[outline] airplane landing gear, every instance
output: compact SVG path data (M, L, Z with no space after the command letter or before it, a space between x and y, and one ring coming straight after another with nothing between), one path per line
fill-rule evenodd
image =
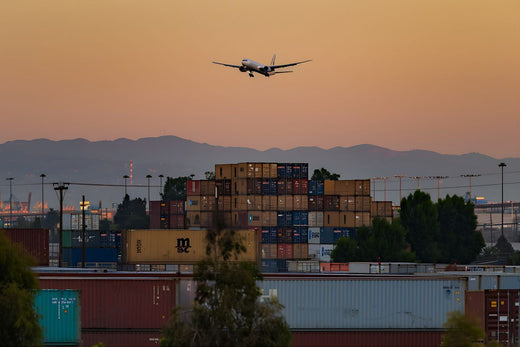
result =
M254 77L254 76L250 71L249 76L250 77Z

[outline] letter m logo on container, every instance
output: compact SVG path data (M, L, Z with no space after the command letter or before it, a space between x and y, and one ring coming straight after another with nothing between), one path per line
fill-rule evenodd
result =
M176 246L178 254L179 253L189 253L189 248L191 248L190 243L190 239L188 238L178 238L177 241L177 246Z

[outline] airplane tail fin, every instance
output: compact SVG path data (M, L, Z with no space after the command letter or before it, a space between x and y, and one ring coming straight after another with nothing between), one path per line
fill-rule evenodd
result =
M276 54L274 54L271 62L271 66L275 65Z

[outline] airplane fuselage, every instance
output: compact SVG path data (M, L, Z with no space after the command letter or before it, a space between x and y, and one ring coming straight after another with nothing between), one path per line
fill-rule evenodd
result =
M275 71L269 67L249 59L243 59L242 62L242 66L240 67L240 71L244 72L248 71L251 76L251 72L256 72L268 77L275 74Z

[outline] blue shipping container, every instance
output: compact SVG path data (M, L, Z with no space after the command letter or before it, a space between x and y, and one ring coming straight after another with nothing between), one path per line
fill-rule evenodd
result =
M118 248L85 248L85 267L110 267L118 261ZM63 248L63 253L62 258L64 265L71 267L82 267L82 248Z
M308 185L308 194L311 195L324 195L324 182L322 181L309 180Z
M81 316L80 291L67 289L63 290L45 289L47 290L39 290L36 295L34 305L39 317L39 323L43 331L43 341L45 345L79 345L81 341Z
M277 215L277 225L280 227L288 226L292 226L293 224L292 215L292 211L279 211Z
M320 228L320 243L323 244L333 244L334 242L334 228L330 227L324 227Z

